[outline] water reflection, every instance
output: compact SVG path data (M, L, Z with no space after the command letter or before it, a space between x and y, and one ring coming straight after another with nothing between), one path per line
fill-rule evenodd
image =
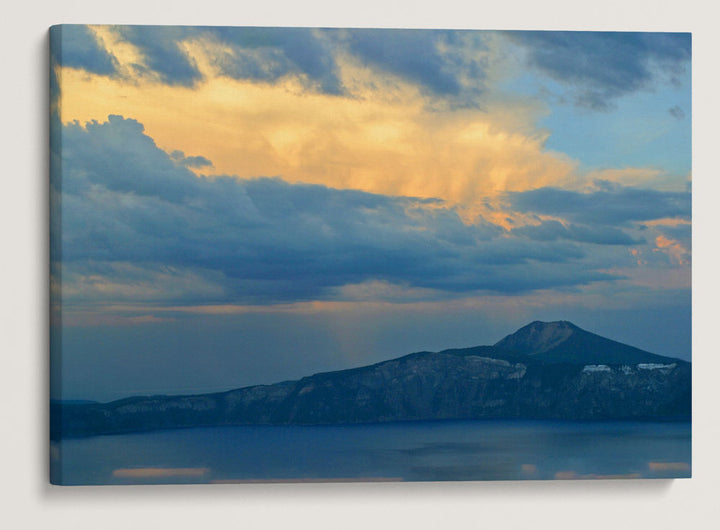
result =
M155 478L180 477L186 477L201 478L210 471L208 468L120 468L113 471L112 476L118 478L142 479Z
M553 478L556 480L578 480L585 479L583 480L596 479L604 480L627 479L633 479L644 478L640 473L614 474L603 475L601 474L580 474L574 471L558 471Z
M127 484L370 481L402 480L417 481L478 480L553 480L655 478L690 477L690 423L474 421L448 421L332 426L247 426L186 429L66 440L53 449L59 481L66 484Z
M648 466L651 471L660 472L670 472L674 471L683 472L687 472L691 469L689 463L685 462L649 462Z

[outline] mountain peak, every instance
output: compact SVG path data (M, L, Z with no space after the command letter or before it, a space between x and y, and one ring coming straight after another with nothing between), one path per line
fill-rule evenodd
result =
M569 339L575 333L583 331L569 321L556 321L550 322L534 321L496 343L495 346L514 351L520 351L527 354L532 355L546 352L558 346Z
M534 321L496 343L495 347L513 352L535 362L548 363L593 364L620 364L633 365L641 363L662 363L685 362L678 359L657 355L632 346L614 341L582 329L568 321L558 321L550 322Z

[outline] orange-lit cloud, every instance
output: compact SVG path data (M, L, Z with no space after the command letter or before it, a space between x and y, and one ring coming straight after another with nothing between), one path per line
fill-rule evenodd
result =
M552 185L573 185L577 163L562 154L544 150L548 132L536 129L533 124L544 108L534 103L489 98L486 109L445 109L433 107L433 100L411 85L396 79L371 78L371 72L347 58L338 58L344 83L352 89L350 97L308 92L298 79L286 78L274 84L236 80L220 76L212 62L213 42L187 41L183 45L206 79L193 88L161 84L149 74L137 75L130 65L142 62L142 57L132 46L113 37L112 29L103 26L94 30L119 61L121 71L129 77L108 78L65 66L60 77L62 96L61 120L104 121L109 114L119 114L142 121L148 134L166 151L180 150L189 156L201 155L213 161L214 173L244 176L280 176L291 182L317 183L337 188L350 188L385 194L440 198L466 207L468 215L478 212L480 199L502 192Z
M598 180L632 187L677 189L678 181L655 168L626 167L579 173L577 162L566 155L545 149L549 133L536 125L548 108L538 101L491 91L483 92L484 108L456 108L391 73L381 74L351 56L340 53L336 58L345 95L333 95L310 90L302 76L285 76L271 83L235 79L222 75L213 58L226 51L219 43L198 35L179 44L203 76L193 87L165 84L151 68L143 68L144 55L130 43L118 38L111 27L94 27L97 38L118 60L118 74L110 77L67 66L59 68L62 122L106 121L108 114L120 114L143 123L146 134L168 153L181 150L188 157L207 157L213 164L191 168L194 172L247 177L280 175L286 181L322 184L334 188L351 188L382 194L442 198L459 212L466 223L480 216L507 229L553 219L565 225L563 218L530 211L520 213L503 205L503 193L553 186L569 190L585 190ZM380 281L342 285L333 292L342 302L317 301L265 306L226 304L177 307L142 307L110 316L101 312L75 312L66 304L65 323L139 324L172 317L172 313L220 314L252 312L314 312L402 307L435 311L452 304L485 305L490 299L499 307L512 307L512 297L482 297L474 293L453 302L443 300L441 292ZM122 281L89 272L64 285L62 295L117 301L154 302L162 298L190 296L215 302L229 299L220 279L170 267L144 276L122 263L113 270L124 273ZM603 266L618 266L611 272L624 276L626 285L669 288L689 286L689 269L644 271L654 252L635 247L629 251L640 270L623 268L629 263L603 255ZM687 251L680 241L659 232L660 227L690 223L685 220L669 219L644 222L650 228L659 227L647 240L655 242L655 251L669 254L676 265L688 265ZM491 62L487 72L494 82L508 74ZM583 288L583 295L571 301L592 300L592 289ZM534 304L535 296L523 296L523 303ZM660 253L655 261L667 261Z
M688 263L686 256L688 251L679 241L671 239L663 235L661 235L656 238L655 242L657 247L654 251L658 252L662 251L667 253L677 264L684 265Z

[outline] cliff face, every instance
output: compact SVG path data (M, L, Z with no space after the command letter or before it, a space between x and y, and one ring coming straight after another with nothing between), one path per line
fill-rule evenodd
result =
M672 363L665 365L575 365L565 364L547 365L512 363L504 360L477 356L439 353L405 358L354 372L323 374L302 379L274 412L271 421L281 423L325 423L464 418L551 418L574 419L641 418L667 416L690 416L690 366L686 363Z
M684 361L650 354L583 331L579 328L551 323L550 330L530 329L535 340L527 340L524 332L519 337L508 336L495 347L488 346L434 353L422 352L361 368L313 375L296 381L244 388L221 393L192 396L163 396L130 398L106 404L53 404L51 436L77 436L205 425L272 424L319 424L444 419L505 418L545 419L645 419L675 417L689 418L691 413L691 364ZM605 346L607 362L602 363L601 351L595 349L598 345ZM555 360L547 357L553 352L560 352Z

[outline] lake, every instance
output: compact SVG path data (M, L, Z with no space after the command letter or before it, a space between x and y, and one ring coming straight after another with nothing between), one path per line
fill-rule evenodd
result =
M691 476L691 424L687 422L571 422L510 420L502 421L474 420L470 421L438 421L316 426L234 426L194 428L71 439L51 443L51 467L61 483L69 485L201 483L220 483L270 481L380 481L511 480L630 478L682 478Z

